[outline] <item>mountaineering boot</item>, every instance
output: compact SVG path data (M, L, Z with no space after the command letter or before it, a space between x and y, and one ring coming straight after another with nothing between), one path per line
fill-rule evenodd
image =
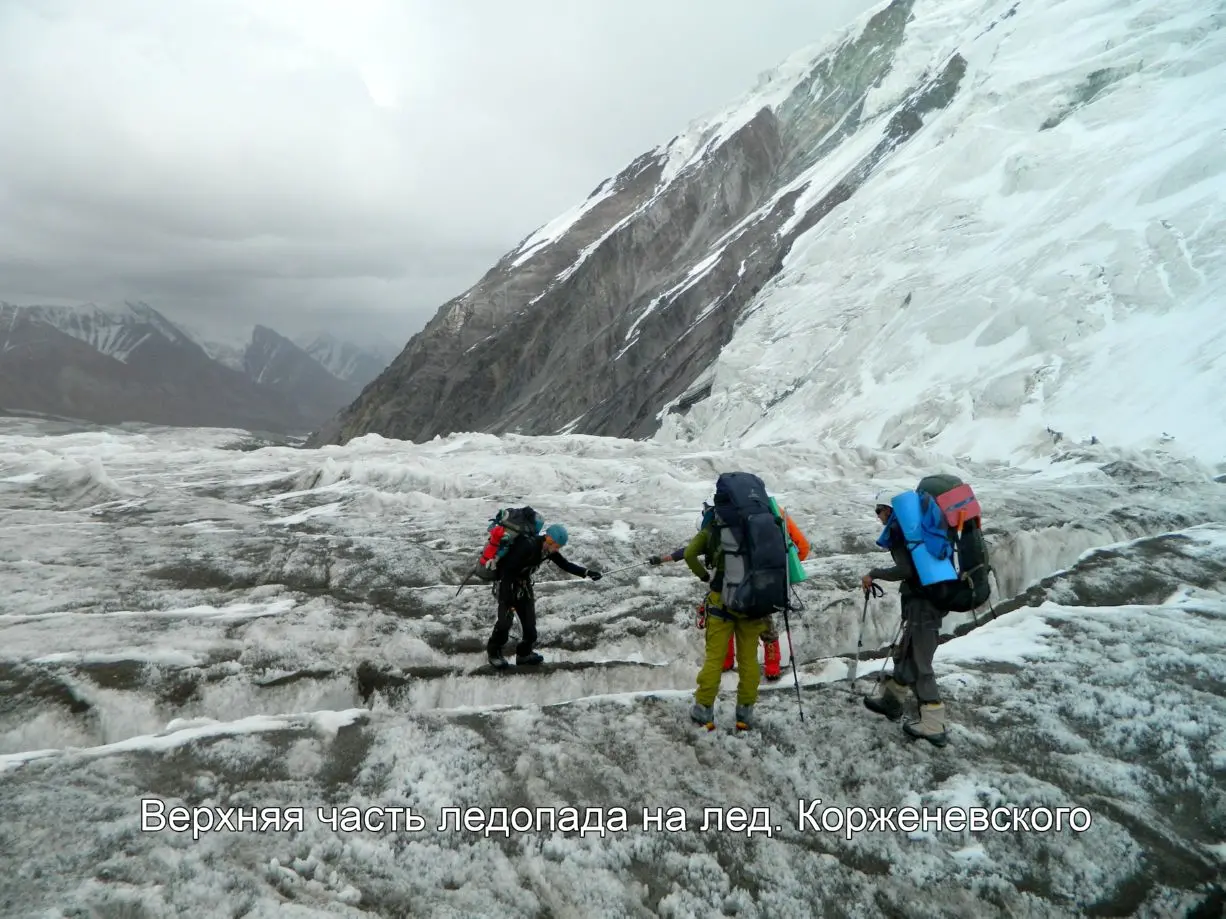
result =
M736 722L735 726L737 731L746 731L750 730L755 726L753 705L740 705L738 704L736 708Z
M690 717L692 721L703 726L709 731L715 730L713 706L705 706L695 702L690 711Z
M733 669L735 662L735 636L729 638L728 647L726 655L723 664L723 671L727 672Z
M502 655L492 651L487 653L487 658L490 665L497 669L507 669L510 665Z
M945 708L943 703L925 703L920 705L920 720L916 722L908 722L903 725L904 732L912 738L924 738L937 747L944 747L948 741L946 729Z
M781 677L781 652L779 640L775 640L765 644L765 662L763 675L766 680L771 682L778 681Z
M517 654L516 659L517 666L530 665L537 665L543 663L544 659L540 653L533 652L526 655L522 654Z
M896 681L891 677L880 684L879 692L873 696L864 698L863 703L870 711L886 716L890 721L897 721L901 718L903 711L903 704L906 697L906 687Z

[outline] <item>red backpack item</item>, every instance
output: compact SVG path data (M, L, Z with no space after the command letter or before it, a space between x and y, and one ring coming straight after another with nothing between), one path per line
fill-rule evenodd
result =
M520 508L503 508L490 521L487 529L489 536L474 571L478 578L485 581L494 581L499 579L498 563L516 539L523 535L539 535L544 525L544 518L528 505Z

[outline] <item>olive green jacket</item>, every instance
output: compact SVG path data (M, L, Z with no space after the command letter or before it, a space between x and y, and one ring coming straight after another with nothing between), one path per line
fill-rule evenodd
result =
M685 548L684 557L687 564L696 577L706 582L711 582L712 576L707 567L714 569L716 575L722 575L724 568L724 559L712 528L708 527L699 531ZM720 591L710 591L706 600L707 606L722 608Z

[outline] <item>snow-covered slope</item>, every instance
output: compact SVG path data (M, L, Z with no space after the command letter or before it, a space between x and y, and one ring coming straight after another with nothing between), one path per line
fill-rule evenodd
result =
M665 415L663 435L712 442L761 443L812 437L883 446L920 442L951 453L1025 454L1050 444L1049 433L1135 445L1169 443L1211 460L1226 460L1226 320L1226 159L1220 155L1226 75L1226 24L1219 3L1073 0L1056 4L919 1L889 80L868 95L860 133L875 132L874 114L889 111L910 79L958 53L968 61L964 89L846 203L801 236L703 380L712 390L685 415ZM796 204L798 214L843 177L843 167L823 161L805 176L810 188Z
M204 330L192 324L176 320L176 324L198 344L209 357L230 368L241 372L245 369L244 359L254 334L254 326L243 327L222 332Z
M343 340L323 330L294 337L293 342L314 359L326 370L338 379L351 383L360 388L378 376L391 360L391 356L378 350Z
M90 303L76 306L20 306L0 302L0 328L10 327L16 323L19 317L29 322L43 324L83 342L102 354L126 363L135 351L153 335L159 335L175 345L187 337L172 323L148 305L140 302L126 302L122 304L103 307Z
M1100 444L1064 451L1040 468L949 463L917 450L881 451L825 445L711 449L593 437L452 436L417 445L369 436L319 450L279 448L228 431L66 431L64 426L0 418L0 810L0 915L200 916L679 917L927 916L949 918L1220 915L1226 848L1226 529L1226 488L1193 463ZM858 576L880 560L870 499L883 482L911 483L938 463L976 483L997 575L993 610L946 617L935 669L953 723L947 748L904 742L901 729L862 708L899 623L895 591L864 607ZM693 618L702 587L684 565L646 566L644 558L688 538L718 469L756 470L804 528L813 546L784 647L785 681L761 686L757 731L735 736L730 724L737 674L726 674L713 734L687 721L704 636ZM544 566L535 589L545 668L497 675L483 665L494 600L486 588L455 589L480 546L493 508L527 502L571 530L566 556L609 572L598 584ZM796 648L797 685L785 655ZM848 679L862 637L857 681Z
M878 447L920 445L1000 457L1043 454L1058 437L1138 445L1167 444L1215 462L1226 459L1226 400L1214 397L1226 376L1226 159L1220 157L1226 30L1217 0L893 0L828 40L796 54L754 90L641 157L575 208L530 235L469 292L450 302L363 397L317 436L314 443L337 442L370 431L417 440L452 430L604 433L713 445L821 439Z

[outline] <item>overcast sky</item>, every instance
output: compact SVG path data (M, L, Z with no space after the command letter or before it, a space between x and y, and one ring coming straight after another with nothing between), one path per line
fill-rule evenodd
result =
M136 298L212 332L264 323L290 335L316 327L356 337L381 332L401 346L446 300L471 286L493 262L541 224L585 198L605 177L752 87L758 75L879 3L860 0L157 0L0 0L0 299L20 303L110 302Z

